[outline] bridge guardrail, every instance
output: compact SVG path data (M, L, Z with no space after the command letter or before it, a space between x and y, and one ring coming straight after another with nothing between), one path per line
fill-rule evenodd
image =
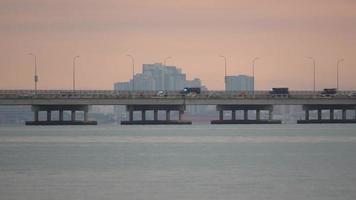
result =
M40 90L36 91L32 90L0 90L0 98L42 98L46 99L61 98L65 99L80 98L86 99L87 98L115 98L119 99L126 98L130 98L134 99L139 98L183 98L179 91L167 91L165 94L167 95L158 95L157 92L159 91L127 91L105 90L78 90L74 91L70 90ZM203 98L218 99L224 98L233 99L255 99L264 98L262 99L271 98L292 98L296 99L311 98L356 98L356 91L340 91L334 96L321 96L321 91L290 91L288 96L284 97L274 97L270 95L270 91L203 91L199 94L185 95L184 98L189 99L205 99Z

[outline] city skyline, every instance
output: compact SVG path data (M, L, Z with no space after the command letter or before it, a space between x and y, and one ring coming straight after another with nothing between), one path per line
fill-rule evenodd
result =
M114 83L114 89L119 90L134 91L153 90L160 91L158 90L173 91L179 91L186 87L198 87L206 90L206 88L201 82L200 78L195 78L191 80L188 80L185 73L183 73L182 69L176 66L167 65L160 63L155 63L151 64L142 64L142 73L138 73L133 76L133 78L127 81L123 81Z
M288 87L295 90L313 90L313 62L307 57L313 57L316 62L316 89L337 88L336 68L338 59L344 59L339 68L339 89L348 90L356 88L354 77L356 70L356 42L355 38L356 32L356 2L327 0L323 1L244 1L185 1L173 2L160 0L148 1L121 1L107 0L99 3L95 1L74 1L15 0L0 2L2 16L0 20L2 49L0 49L0 89L34 89L34 59L29 53L36 55L39 80L38 89L72 89L72 67L73 57L80 56L76 63L76 89L111 89L114 82L129 80L132 76L131 60L125 55L129 54L135 57L135 67L138 73L142 64L147 63L163 62L168 57L167 64L178 66L184 70L188 79L198 76L210 90L224 89L224 60L218 55L224 55L227 59L227 75L252 74L252 62L257 57L261 57L255 64L255 90L262 90L274 87Z

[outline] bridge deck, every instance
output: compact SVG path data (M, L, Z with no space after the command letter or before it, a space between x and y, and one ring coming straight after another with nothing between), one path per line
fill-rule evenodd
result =
M178 91L167 91L165 95L161 95L156 91L134 91L94 90L82 90L78 91L58 90L42 90L38 91L28 90L0 90L0 105L166 105L180 104L195 105L217 105L221 104L242 105L268 104L269 105L297 105L320 104L356 104L356 91L340 91L334 96L329 96L321 95L321 91L314 92L310 91L290 91L289 95L285 96L272 96L269 91L242 92L226 91L204 91L200 94L181 95Z

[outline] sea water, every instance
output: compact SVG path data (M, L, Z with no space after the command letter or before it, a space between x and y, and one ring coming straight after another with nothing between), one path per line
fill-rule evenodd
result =
M246 200L299 200L303 199L314 200L356 200L356 125L349 124L315 125L299 125L283 124L281 125L202 125L180 126L122 126L118 125L88 126L51 126L37 127L15 126L0 126L0 199L9 200L66 200L71 199L84 200L142 200Z

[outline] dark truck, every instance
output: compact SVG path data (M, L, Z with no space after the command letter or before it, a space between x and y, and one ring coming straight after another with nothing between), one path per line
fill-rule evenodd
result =
M275 97L288 97L289 95L289 89L287 88L272 88L272 89L269 93L270 96Z
M185 87L184 89L180 91L180 94L184 95L193 94L200 94L201 92L201 88L197 87Z
M325 97L332 97L337 95L337 89L335 88L327 88L323 90L320 94L320 96Z

